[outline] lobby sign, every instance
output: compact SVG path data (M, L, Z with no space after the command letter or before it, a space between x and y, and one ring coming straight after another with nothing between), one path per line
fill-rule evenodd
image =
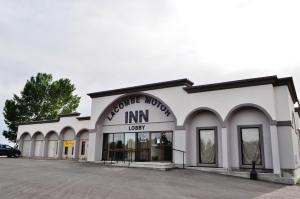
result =
M149 124L169 122L174 122L175 118L167 106L159 100L155 98L148 96L135 96L126 98L113 105L108 113L104 122L104 126L113 126L126 125L128 131L146 131Z

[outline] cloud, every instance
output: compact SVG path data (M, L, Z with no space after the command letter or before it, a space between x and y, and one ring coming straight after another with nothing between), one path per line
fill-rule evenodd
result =
M1 110L5 100L21 90L25 82L30 76L40 72L52 73L55 78L65 77L70 78L77 88L77 92L82 98L79 111L86 115L90 115L90 100L85 93L103 90L186 77L198 84L212 83L216 82L276 74L280 76L293 76L299 94L300 80L300 26L298 26L300 15L300 2L295 0L234 0L226 1L218 0L206 1L154 0L110 1L74 0L56 1L50 0L40 1L3 1L0 5L0 106ZM0 120L1 129L5 128L2 122L2 114Z

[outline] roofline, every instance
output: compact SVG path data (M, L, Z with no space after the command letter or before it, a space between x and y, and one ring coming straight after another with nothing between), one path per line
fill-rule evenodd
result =
M264 77L252 78L225 82L210 84L194 86L187 87L183 88L186 92L190 93L205 92L212 91L229 89L245 87L255 86L271 84L274 86L280 86L287 85L294 103L298 102L298 99L292 77L280 78L276 76L266 76Z
M189 87L193 85L193 82L192 82L186 78L182 79L168 81L155 83L142 85L130 87L123 88L111 90L104 91L92 93L90 93L86 94L92 98L96 98L100 97L116 95L121 94L137 92L151 90L167 88L172 87L180 86L184 86Z
M80 121L85 120L90 120L92 118L89 116L86 116L82 117L77 117L76 119Z
M25 125L37 124L48 123L55 123L60 121L60 119L55 119L51 120L46 120L32 121L19 123L17 124L18 126Z
M62 117L67 117L80 116L80 113L76 112L74 112L72 113L60 114L57 116Z
M82 121L86 120L90 120L91 117L89 116L80 117L76 117L77 116L81 115L79 114L81 113L75 112L73 113L63 114L59 115L59 118L57 119L47 120L31 121L19 123L17 124L18 126L25 125L37 124L50 123L54 123L59 122L61 117L75 117L77 120Z

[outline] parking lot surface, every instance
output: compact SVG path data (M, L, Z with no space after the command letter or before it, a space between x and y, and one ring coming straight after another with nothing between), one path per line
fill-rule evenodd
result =
M92 199L118 199L153 198L157 199L180 198L190 199L201 198L205 199L216 198L228 199L231 198L240 198L244 199L251 198L261 199L270 198L300 198L300 186L289 186L259 181L255 181L197 171L185 170L158 171L154 170L129 168L106 167L98 165L64 160L37 160L4 158L0 158L0 198L7 199Z

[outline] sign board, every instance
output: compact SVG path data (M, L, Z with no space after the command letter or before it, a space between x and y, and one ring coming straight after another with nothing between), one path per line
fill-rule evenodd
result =
M64 147L69 147L70 148L74 147L74 142L76 141L72 140L64 140Z

